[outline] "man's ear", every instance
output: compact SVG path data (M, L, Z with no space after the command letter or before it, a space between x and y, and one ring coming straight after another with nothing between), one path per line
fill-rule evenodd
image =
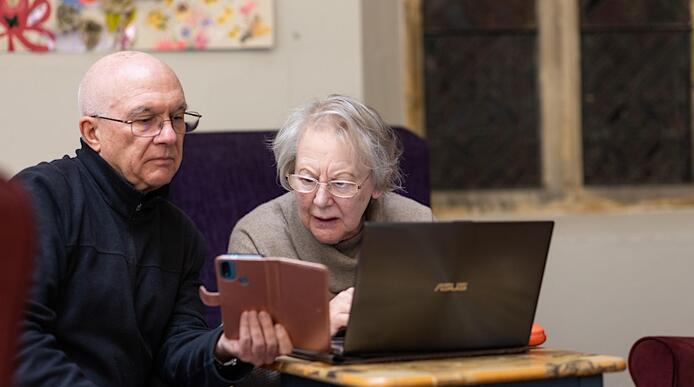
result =
M82 116L79 121L80 132L82 138L95 152L99 153L101 148L101 140L97 128L97 124L98 120L95 118L87 116Z

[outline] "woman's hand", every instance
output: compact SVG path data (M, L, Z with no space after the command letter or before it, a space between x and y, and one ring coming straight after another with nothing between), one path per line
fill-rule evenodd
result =
M215 348L214 354L217 359L223 362L236 358L242 361L258 366L273 363L277 356L290 354L293 347L288 334L282 325L273 323L270 315L266 312L244 311L240 317L239 340L231 340L221 335Z
M330 333L332 337L341 327L346 327L349 319L350 312L354 289L352 286L336 295L330 302L329 306L330 312Z

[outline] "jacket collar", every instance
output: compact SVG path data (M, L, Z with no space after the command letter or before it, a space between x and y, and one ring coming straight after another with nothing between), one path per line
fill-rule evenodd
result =
M167 199L169 188L168 184L156 190L147 193L143 193L137 190L119 174L98 154L80 138L81 148L76 151L77 159L83 164L102 193L104 199L112 209L126 217L130 218L134 217L137 213L152 209L160 200Z

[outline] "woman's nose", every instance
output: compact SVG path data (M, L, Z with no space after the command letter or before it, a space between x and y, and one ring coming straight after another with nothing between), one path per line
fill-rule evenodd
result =
M332 198L332 196L328 190L326 184L319 184L316 191L314 199L314 203L318 206L327 206Z

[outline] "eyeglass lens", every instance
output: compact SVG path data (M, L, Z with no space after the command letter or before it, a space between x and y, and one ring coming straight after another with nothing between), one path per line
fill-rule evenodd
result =
M191 132L198 126L200 118L199 115L185 114L185 115L174 117L168 120L162 120L158 118L154 118L142 120L135 120L131 123L133 134L141 136L155 136L159 134L168 121L171 125L174 131L180 134Z
M346 198L354 196L358 192L359 188L358 184L354 182L339 180L330 181L326 183L322 183L311 177L294 174L291 174L287 176L290 187L299 192L304 193L310 193L315 191L319 185L326 185L327 190L333 195Z

